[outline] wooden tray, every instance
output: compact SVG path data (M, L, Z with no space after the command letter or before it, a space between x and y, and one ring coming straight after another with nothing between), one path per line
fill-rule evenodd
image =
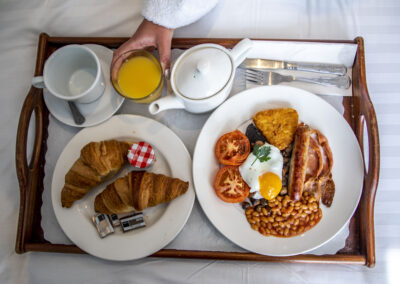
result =
M352 41L334 41L304 40L312 42L351 43L358 44L357 54L353 66L353 97L343 97L344 116L352 128L363 150L363 137L364 125L368 132L369 170L365 172L363 191L361 199L357 209L350 222L350 233L344 248L334 255L299 255L287 257L277 257L265 256L247 252L243 253L234 252L181 250L163 249L155 253L151 257L184 258L265 261L269 262L314 263L332 263L359 264L371 267L375 266L374 215L374 202L379 176L379 165L380 161L378 127L375 112L369 96L366 84L364 49L363 39L359 37ZM33 251L71 253L86 253L74 245L54 244L45 240L41 226L41 213L45 157L47 147L49 112L44 102L42 90L31 87L22 107L17 133L16 148L16 167L20 190L20 205L17 236L15 249L18 254ZM90 43L103 45L109 48L116 48L128 38L87 38L65 37L51 37L46 34L41 34L39 38L35 76L41 75L45 61L52 52L63 45L72 44L85 44ZM213 42L231 48L241 39L223 39L184 38L172 40L172 48L185 49L197 44ZM27 141L29 124L33 116L35 117L35 138L31 158L28 165L27 156Z

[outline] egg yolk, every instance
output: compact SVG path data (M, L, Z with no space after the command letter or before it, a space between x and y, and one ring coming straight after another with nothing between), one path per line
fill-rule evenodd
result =
M282 187L282 183L280 177L274 173L270 172L267 172L259 176L260 193L265 199L270 200L276 197L279 193Z

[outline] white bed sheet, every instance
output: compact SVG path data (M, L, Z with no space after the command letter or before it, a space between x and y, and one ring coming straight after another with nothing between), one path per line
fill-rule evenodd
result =
M314 265L195 260L158 259L154 258L122 263L103 261L90 256L43 253L27 253L19 256L14 252L19 203L19 193L14 160L16 132L21 107L29 88L35 65L37 41L40 31L56 36L130 36L142 20L140 15L141 1L116 0L112 1L84 0L79 1L43 0L0 0L0 82L2 89L0 100L1 115L0 132L0 173L1 177L0 208L0 283L109 283L113 282L130 283L202 283L207 282L230 283L256 283L260 282L315 283L347 282L360 283L398 283L400 279L399 269L400 259L400 216L399 205L400 119L399 73L397 65L400 61L400 2L395 0L321 1L297 1L293 0L271 1L259 1L221 0L214 10L198 22L177 30L175 37L228 37L350 39L360 35L364 37L366 46L366 61L368 88L378 116L381 144L381 175L375 207L376 266L373 270L365 267L345 265ZM189 142L186 146L193 145L196 139L187 132L173 130ZM207 117L199 115L200 120Z

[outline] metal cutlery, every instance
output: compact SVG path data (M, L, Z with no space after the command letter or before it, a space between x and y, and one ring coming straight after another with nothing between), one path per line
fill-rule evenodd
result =
M345 65L341 64L314 63L294 62L281 61L277 60L259 59L245 59L241 66L247 68L264 70L291 70L313 72L327 74L341 75L345 75L347 73L347 69Z
M85 118L80 112L75 103L71 101L68 101L68 104L72 114L74 120L77 125L80 125L84 123L85 122Z
M346 89L350 87L351 83L351 79L347 76L338 76L329 78L327 77L317 77L311 78L301 77L286 75L282 75L278 73L269 71L263 71L251 69L246 69L245 76L246 80L257 84L264 85L276 85L285 82L290 82L294 81L312 83L328 86L334 86L342 89Z

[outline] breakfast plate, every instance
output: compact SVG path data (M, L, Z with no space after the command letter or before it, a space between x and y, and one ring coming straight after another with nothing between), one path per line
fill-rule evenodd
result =
M193 178L197 197L204 212L214 226L226 237L237 245L249 251L270 256L286 256L304 253L321 246L336 236L347 223L357 207L362 191L364 172L364 163L358 142L352 130L340 113L325 101L314 94L295 88L283 86L265 86L246 90L234 96L221 105L217 110L213 112L205 124L197 140L193 160ZM238 129L242 129L244 124L248 124L253 116L259 111L273 108L292 108L296 110L299 116L299 120L320 131L327 137L334 159L332 174L336 187L335 197L330 209L322 205L322 219L314 228L300 235L289 238L267 237L251 229L240 204L232 204L221 201L215 193L213 186L215 176L220 167L214 153L214 146L219 137L225 133Z
M88 253L101 258L111 260L131 260L145 257L159 250L171 242L184 226L191 212L195 196L191 174L191 157L183 143L171 130L159 122L141 116L131 115L117 115L102 124L82 130L75 135L63 150L56 164L52 180L51 195L53 208L57 219L64 232L73 243ZM155 161L148 171L163 174L189 182L189 187L186 193L167 204L163 204L143 210L147 227L124 233L117 227L115 233L103 239L100 238L90 218L95 214L94 207L94 200L97 194L118 177L125 175L133 168L129 166L124 167L115 178L93 189L80 200L76 201L71 208L61 208L61 191L64 185L65 175L78 157L83 146L92 141L98 141L113 139L124 141L145 141L151 144L155 152Z
M94 102L85 104L83 103L75 103L86 120L83 124L77 125L74 121L67 102L54 96L46 89L43 90L43 94L46 105L52 115L58 120L68 125L78 127L87 127L96 125L108 119L118 111L125 99L115 91L109 79L110 77L110 67L113 56L113 51L103 46L94 44L87 44L86 46L92 50L98 57L101 64L103 76L104 76L106 84L104 92L102 96Z

